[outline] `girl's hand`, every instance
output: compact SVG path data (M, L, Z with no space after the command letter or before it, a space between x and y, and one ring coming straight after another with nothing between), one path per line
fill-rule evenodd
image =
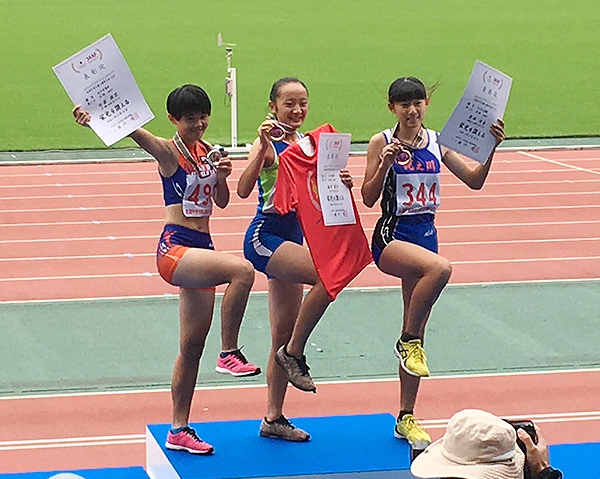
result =
M490 132L496 140L496 147L507 137L504 130L504 123L502 119L499 119L490 125Z
M73 116L76 122L80 125L84 126L89 127L89 122L91 119L91 114L87 111L81 108L81 105L76 105L72 111Z
M269 144L271 140L270 133L271 129L279 123L276 120L268 118L260 124L257 130L258 136L262 144L265 145Z
M393 142L386 145L382 150L379 156L381 162L380 167L381 167L387 170L394 162L397 154L400 148L399 144Z
M217 181L222 182L232 173L232 164L230 159L224 155L215 165L216 170L217 174Z
M347 188L351 189L353 186L353 179L350 173L347 169L342 169L339 171L339 175L342 182Z

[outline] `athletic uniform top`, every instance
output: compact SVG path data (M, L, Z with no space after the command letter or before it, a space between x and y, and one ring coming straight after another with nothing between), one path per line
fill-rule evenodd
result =
M330 299L334 300L337 294L373 260L368 245L352 195L350 195L356 220L355 224L325 226L318 194L317 178L317 155L320 132L336 132L330 124L324 124L306 134L304 139L294 143L284 150L280 156L280 169L273 197L273 206L282 216L294 208L307 241L312 259Z
M438 132L427 128L427 145L421 148L412 149L412 160L406 165L402 166L396 162L391 165L385 177L382 193L381 205L383 216L390 216L395 215L399 216L423 214L435 214L439 204L439 187L440 166L442 159L441 148L437 141ZM388 145L391 141L392 135L395 127L381 131Z
M276 213L273 207L273 199L272 197L279 166L279 155L291 144L282 140L283 141L271 141L271 145L273 149L275 158L273 163L271 166L262 168L257 178L258 192L258 200L257 211L263 213ZM304 136L301 133L297 132L300 139Z
M208 147L200 141L191 147L179 142L175 136L171 141L179 150L178 167L174 174L168 177L161 175L165 205L182 203L183 212L186 217L202 217L211 215L214 189L217 182L217 176L215 166L206 158Z

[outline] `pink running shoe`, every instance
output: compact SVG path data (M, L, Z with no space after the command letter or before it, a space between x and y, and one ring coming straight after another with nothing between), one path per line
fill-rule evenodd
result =
M196 433L195 430L188 426L187 425L184 429L177 433L168 432L165 447L172 450L182 450L194 454L211 454L214 450L213 446L199 438Z
M240 349L238 349L227 353L224 357L220 354L217 360L216 372L226 374L230 374L237 377L257 375L261 373L261 369L257 366L249 362L243 354Z

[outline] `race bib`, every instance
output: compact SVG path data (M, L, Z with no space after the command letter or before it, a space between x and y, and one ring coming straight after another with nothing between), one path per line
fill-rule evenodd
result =
M418 174L400 175L396 175L396 215L430 213L434 215L439 205L439 175L435 174L431 174L417 173Z
M216 175L209 165L203 165L199 175L196 171L189 173L186 178L186 187L182 203L183 212L186 217L203 217L212 215L212 200L217 181L216 180Z

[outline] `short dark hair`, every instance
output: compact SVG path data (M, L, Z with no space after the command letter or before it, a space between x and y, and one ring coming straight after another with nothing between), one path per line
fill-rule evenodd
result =
M401 77L395 80L390 86L388 92L388 102L391 103L401 102L426 99L427 97L427 89L422 81L415 77L410 76L408 77Z
M275 102L279 96L281 87L289 83L298 83L302 85L306 90L308 95L308 89L303 81L295 77L283 77L273 83L270 93L269 97L270 101Z
M172 115L175 119L180 120L185 114L196 113L211 115L211 103L207 93L199 86L191 84L186 84L175 89L168 95L166 103L167 112Z

